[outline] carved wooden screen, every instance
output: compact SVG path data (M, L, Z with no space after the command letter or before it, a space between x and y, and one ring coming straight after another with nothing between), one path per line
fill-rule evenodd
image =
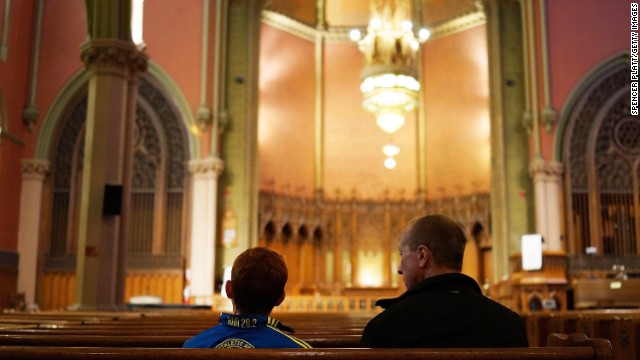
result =
M640 119L630 116L630 69L628 63L621 63L602 75L588 87L571 112L564 141L564 161L567 169L566 190L569 214L568 219L570 251L575 254L584 254L587 247L595 247L600 255L610 255L619 257L636 255L640 249L639 241L640 229L639 197L640 187Z
M140 77L134 135L134 165L128 250L128 268L152 269L165 268L181 269L182 265L182 252L185 235L184 221L186 208L185 201L186 165L188 160L186 134L176 110L152 82L144 77ZM49 270L67 270L75 268L75 258L78 221L77 212L81 187L87 95L76 101L64 124L53 158L53 183L50 237L45 268Z

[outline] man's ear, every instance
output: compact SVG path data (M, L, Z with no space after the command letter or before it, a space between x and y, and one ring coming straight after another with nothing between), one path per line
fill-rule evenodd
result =
M418 266L422 268L426 268L429 261L429 258L431 254L429 248L425 245L418 245L417 251L418 259Z
M225 290L226 294L229 299L233 299L234 295L233 293L233 289L231 285L231 280L227 280L225 283Z
M274 306L278 306L284 301L286 294L284 290L283 289L282 295L279 297Z

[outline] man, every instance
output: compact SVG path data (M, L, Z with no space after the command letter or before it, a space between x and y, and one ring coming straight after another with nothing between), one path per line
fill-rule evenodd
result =
M362 347L528 347L525 325L519 315L483 295L475 280L461 273L466 238L463 230L455 221L443 215L427 215L412 220L402 233L399 245L401 260L398 270L408 290L397 298L380 300L375 304L386 309L372 319L365 328L361 340Z
M284 289L288 276L287 267L282 257L274 251L264 247L257 247L246 250L237 257L232 266L231 279L224 284L227 295L232 301L233 307L233 314L221 313L219 320L220 324L204 331L191 338L184 343L183 347L189 348L311 348L309 344L282 331L294 332L293 330L269 316L273 308L282 303L285 297Z

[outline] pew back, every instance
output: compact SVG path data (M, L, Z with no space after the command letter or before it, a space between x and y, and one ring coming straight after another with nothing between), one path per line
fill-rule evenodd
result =
M486 349L255 349L249 350L227 349L173 349L151 348L106 348L84 347L40 347L0 346L0 358L18 360L83 360L87 359L98 360L138 360L143 359L166 360L267 360L318 357L322 360L391 360L395 359L412 360L426 359L437 360L460 360L464 359L487 360L611 360L606 354L598 354L594 348L588 347L559 347L498 349L494 348Z

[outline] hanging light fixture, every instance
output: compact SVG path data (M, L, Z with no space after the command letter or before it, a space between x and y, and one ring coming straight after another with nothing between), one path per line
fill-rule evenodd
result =
M411 10L411 0L370 0L371 18L367 28L367 33L363 38L358 30L350 32L351 39L358 42L360 51L364 54L366 65L362 73L362 82L360 88L364 96L363 107L375 115L377 124L384 131L390 134L394 133L404 125L406 113L414 109L418 104L418 95L420 87L415 66L415 58L421 42L425 42L430 35L428 29L421 29L416 37L413 32L413 25L410 20Z
M385 145L382 149L383 154L387 157L386 158L384 162L384 166L388 169L392 169L396 167L396 161L394 158L400 151L399 147L394 144L392 140L389 144Z

